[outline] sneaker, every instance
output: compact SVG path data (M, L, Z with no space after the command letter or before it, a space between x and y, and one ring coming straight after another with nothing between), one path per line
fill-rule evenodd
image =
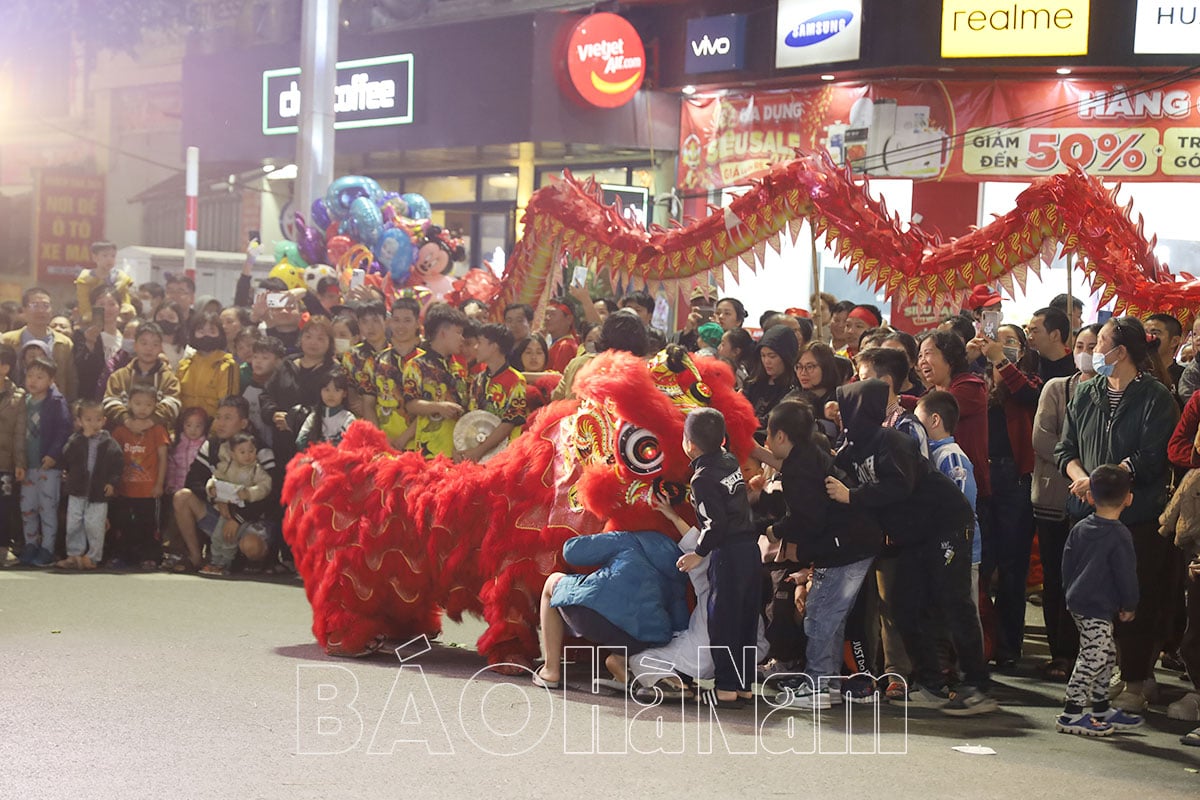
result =
M46 567L55 564L56 560L51 552L44 548L39 548L36 556L32 562L32 565L40 567Z
M999 704L985 693L981 691L964 688L965 689L955 692L951 700L940 708L942 713L953 716L969 716L994 712L999 710Z
M1094 737L1103 737L1111 735L1115 730L1111 725L1093 718L1090 714L1086 713L1075 719L1063 714L1056 718L1055 731L1062 733Z
M1193 692L1185 695L1184 697L1177 701L1167 706L1167 714L1168 718L1190 721L1200 721L1200 693Z
M920 686L913 686L907 697L907 706L915 708L940 708L950 701L949 694L944 688L936 691Z
M37 558L39 551L38 545L31 543L26 543L20 553L18 561L21 565L28 566L33 566Z
M881 699L879 693L878 686L874 680L864 675L857 675L843 681L840 694L847 702L857 704L869 704Z
M1096 721L1106 723L1112 727L1115 731L1131 730L1141 727L1144 723L1143 717L1123 711L1119 709L1110 707L1108 711L1103 714L1093 714L1093 717Z
M809 710L816 709L829 709L831 705L830 693L825 691L817 691L806 685L794 690L786 689L777 695L774 702L778 706Z

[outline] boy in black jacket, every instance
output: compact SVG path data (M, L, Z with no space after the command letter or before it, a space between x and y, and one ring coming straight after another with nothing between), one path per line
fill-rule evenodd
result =
M858 486L850 488L833 476L825 479L828 496L842 504L873 510L890 544L898 548L895 618L913 663L914 683L907 702L937 708L950 715L973 715L998 709L997 703L985 694L991 677L983 654L981 625L970 592L970 537L975 523L972 510L957 486L920 455L917 444L910 436L883 425L889 397L887 385L874 378L837 388L837 398L846 438L834 461L837 465L857 478ZM943 682L935 643L943 631L933 630L923 611L931 607L942 611L936 625L945 624L964 673L964 682L950 699L937 690Z
M101 403L96 400L86 399L79 402L78 417L82 431L71 435L63 451L63 465L67 471L66 486L68 497L66 535L67 557L54 566L68 569L95 569L102 559L109 498L114 496L123 472L124 460L122 448L104 428L105 416Z
M708 572L714 598L708 618L708 631L714 659L715 689L700 698L711 705L739 705L751 696L750 685L756 676L757 625L762 603L761 555L751 517L746 487L737 459L722 448L726 435L724 416L717 409L703 408L691 412L684 422L683 450L693 461L692 498L696 513L699 536L695 551L680 557L676 566L682 573L696 568L705 556L711 555ZM660 496L657 508L670 507L665 497Z
M835 503L827 497L824 480L832 475L844 480L846 475L835 467L833 455L814 444L815 422L812 408L803 401L783 401L771 411L768 419L766 447L782 461L781 477L787 514L767 529L768 538L781 540L784 559L811 566L811 583L805 607L804 629L807 637L806 672L814 681L776 699L780 703L802 708L828 708L838 688L839 665L846 620L883 539L875 518L858 508ZM829 680L828 693L823 681Z
M1064 711L1056 720L1056 731L1063 733L1091 736L1107 736L1115 731L1141 727L1143 717L1111 706L1108 693L1109 682L1116 664L1113 617L1125 623L1134 618L1139 598L1139 590L1132 534L1120 520L1121 513L1132 503L1132 473L1121 466L1107 463L1096 468L1089 477L1088 500L1097 510L1075 525L1068 536L1063 555L1063 585L1067 608L1079 629L1080 649L1067 689ZM1090 703L1091 713L1083 711Z

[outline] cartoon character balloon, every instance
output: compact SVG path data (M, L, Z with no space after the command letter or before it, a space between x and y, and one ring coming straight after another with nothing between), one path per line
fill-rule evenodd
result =
M374 251L375 256L381 266L391 275L394 285L403 286L408 281L414 259L414 248L408 232L401 228L387 228L381 234L376 244Z
M351 175L336 179L330 186L324 199L325 207L330 217L335 220L344 220L350 216L353 202L360 197L366 198L377 208L387 195L374 179L364 176Z
M277 262L287 261L292 265L298 266L302 268L307 267L308 263L301 254L298 245L294 242L286 240L281 240L276 243L274 250L274 256Z
M298 266L290 262L288 258L283 258L273 267L269 274L269 278L277 278L283 281L289 289L305 288L305 267Z
M317 292L318 284L322 278L328 277L333 279L337 277L335 270L330 266L323 264L314 264L306 268L304 272L304 281L310 291Z
M432 215L431 207L428 201L421 195L417 193L405 193L399 197L407 205L407 213L402 215L409 218L419 220L424 220L429 219Z
M431 225L426 229L426 239L418 251L415 264L409 279L410 284L427 286L439 300L453 289L452 281L448 276L455 262L464 260L466 256L462 243L440 227Z

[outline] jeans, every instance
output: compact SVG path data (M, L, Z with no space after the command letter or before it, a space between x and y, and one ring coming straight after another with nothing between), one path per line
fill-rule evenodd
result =
M26 544L37 544L39 540L39 528L41 536L40 546L53 555L57 544L58 520L58 509L62 478L62 471L58 469L28 469L21 490L21 509Z
M68 500L66 542L68 556L87 556L94 562L99 563L103 557L103 553L108 506L107 502L90 502L86 497L70 496Z
M954 646L967 685L983 691L990 685L990 674L983 656L983 645L978 611L970 596L971 574L970 542L973 526L959 530L929 533L931 540L903 547L898 556L895 607L897 623L905 640L905 645L913 664L914 683L933 689L941 688L943 680L937 649L938 638L947 632ZM930 609L940 609L940 614L923 613Z
M819 568L813 570L805 611L804 628L807 639L806 657L807 661L806 671L814 680L816 686L822 678L830 678L841 674L841 653L847 616L855 602L866 575L870 572L873 559L868 558L843 566Z
M991 459L990 466L992 483L990 541L985 540L981 578L985 587L989 586L992 575L996 574L996 590L994 599L997 616L997 660L1020 658L1024 634L1027 579L1031 554L1034 526L1031 499L1031 475L1018 475L1015 461L1007 458Z

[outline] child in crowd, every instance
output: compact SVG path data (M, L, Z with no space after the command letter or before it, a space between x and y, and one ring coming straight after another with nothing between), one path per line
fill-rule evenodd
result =
M406 412L414 418L413 448L429 459L439 455L451 456L453 452L453 429L455 420L462 416L468 398L465 374L451 358L461 350L464 329L468 322L462 311L443 304L427 311L425 326L431 348L407 363L403 368L402 395Z
M192 407L182 412L177 423L175 444L170 448L165 485L165 493L172 495L184 487L187 473L197 454L207 438L210 418L202 408Z
M27 364L25 369L26 413L25 439L22 446L26 447L26 471L21 487L21 506L25 544L20 556L23 565L48 566L54 563L58 529L58 510L62 480L63 448L73 431L71 416L65 399L54 384L56 369L54 362L40 358Z
M510 441L519 436L526 417L526 378L508 364L507 354L512 346L512 335L504 324L494 323L481 327L475 354L484 369L472 378L470 390L470 410L486 410L497 416L501 422L484 441L464 451L455 453L456 460L479 461L503 442Z
M255 433L267 447L273 447L275 427L266 420L262 412L262 398L268 386L282 365L286 354L286 347L276 336L260 336L254 341L248 377L243 375L241 394L247 401L250 409L250 421Z
M756 676L757 625L762 604L761 558L746 488L737 459L723 449L726 434L724 417L718 409L702 408L690 412L684 422L683 450L693 461L692 498L700 531L695 550L680 557L676 565L681 572L690 572L707 556L712 555L710 570L715 597L709 616L709 641L714 650L715 689L701 696L708 705L737 707L753 696L749 688ZM691 527L674 512L666 495L658 493L653 504L684 535Z
M217 314L206 312L197 317L190 339L196 354L184 358L179 362L178 375L180 387L180 400L183 407L199 406L211 415L215 414L220 401L226 397L238 393L240 377L237 366L232 355L226 352L225 334Z
M122 423L113 433L113 438L122 448L124 465L117 496L113 502L112 527L116 538L111 566L140 564L142 569L156 569L161 558L161 539L159 535L159 504L164 491L168 459L169 435L167 429L154 418L158 395L153 386L136 383L128 391L128 413Z
M350 383L348 374L338 365L330 370L327 382L321 389L321 405L309 414L300 428L296 443L297 451L303 451L312 443L324 441L335 446L339 444L346 430L355 418L346 405Z
M9 546L14 555L19 555L23 545L23 538L18 535L21 530L15 519L19 503L19 484L24 480L27 465L26 442L26 411L25 390L14 383L10 376L15 375L17 357L15 349L8 344L0 344L0 532L0 567L5 563Z
M1089 736L1107 736L1116 731L1140 727L1144 721L1140 716L1110 706L1108 690L1116 659L1113 618L1126 622L1133 620L1139 597L1136 560L1131 531L1120 521L1121 512L1131 505L1133 476L1127 468L1106 463L1096 468L1089 477L1088 501L1096 511L1075 525L1068 536L1063 555L1063 581L1067 607L1079 631L1080 650L1067 687L1064 711L1055 721L1057 732ZM1091 713L1083 711L1090 702Z
M63 465L66 471L66 486L68 498L66 540L68 556L54 565L66 569L95 569L103 558L109 499L115 496L124 468L122 448L104 428L105 418L102 406L98 401L85 399L78 403L77 419L81 429L69 439L63 451Z
M155 391L156 401L152 417L153 423L167 430L173 425L180 409L180 384L162 351L163 335L161 328L156 323L146 322L138 327L133 343L134 352L131 362L112 373L107 382L103 405L110 427L114 428L122 424L130 413L128 406L130 391L135 384L149 386Z
M251 433L242 432L236 434L221 445L218 464L207 484L208 499L213 502L223 519L222 523L210 538L210 564L201 569L201 573L227 575L238 550L238 533L243 524L259 521L247 513L246 504L262 502L270 493L272 485L271 476L259 462L257 442ZM222 482L230 486L222 487L217 482Z
M918 403L915 413L929 434L930 459L940 472L952 480L973 508L976 504L977 490L973 466L966 454L956 442L953 435L958 423L959 413L957 399L948 391L934 390L925 394ZM978 611L979 595L979 572L982 550L981 535L977 519L974 525L971 552L971 581L972 597Z
M787 514L767 528L768 539L781 542L783 560L810 567L811 581L805 607L806 673L812 680L782 694L777 702L801 708L827 708L841 697L836 683L847 619L861 587L882 544L882 533L876 520L864 510L835 503L827 496L824 481L830 474L848 480L835 466L833 455L813 441L817 431L812 408L807 402L790 400L778 404L768 416L766 447L782 462L780 471Z
M90 250L93 267L89 269L83 269L75 280L79 317L82 322L89 324L92 320L92 294L98 287L105 286L112 287L118 294L118 301L121 306L127 306L130 302L129 295L134 280L115 267L117 251L116 245L107 241L98 241L91 245Z
M907 378L909 368L907 358L903 352L891 348L874 347L860 352L857 359L858 376L859 380L877 378L884 381L888 386L888 404L885 414L884 425L899 430L908 435L916 441L923 457L929 458L930 450L927 431L916 416L901 404L899 390Z
M889 397L888 384L874 378L837 388L838 409L845 428L845 441L834 463L857 478L858 486L850 488L835 477L826 477L827 493L837 502L873 510L890 544L897 548L893 614L912 662L915 682L908 699L909 704L938 708L948 715L972 715L997 710L998 706L986 693L991 676L983 656L982 634L977 610L970 597L969 539L974 526L974 513L957 487L922 457L916 442L910 436L883 425ZM964 681L950 698L941 688L944 678L935 647L939 633L949 634L964 672ZM943 611L934 625L925 617L930 606Z

